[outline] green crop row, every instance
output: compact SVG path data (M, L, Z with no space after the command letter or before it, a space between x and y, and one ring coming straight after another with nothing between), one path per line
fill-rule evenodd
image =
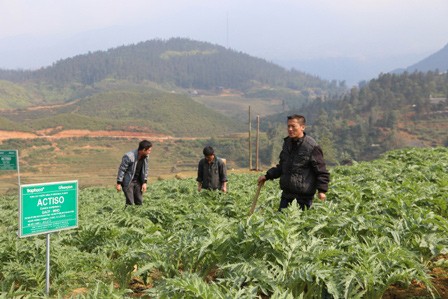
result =
M448 253L448 198L448 148L430 149L408 149L389 152L378 160L331 169L332 181L326 202L315 201L312 209L303 212L295 204L282 212L277 211L280 194L277 182L267 182L261 192L256 210L252 216L248 214L256 188L257 174L233 174L229 176L229 192L225 194L214 192L197 192L194 179L159 181L150 184L142 207L124 207L124 196L113 189L92 187L80 190L79 201L79 228L55 233L51 237L51 296L55 298L124 298L135 292L146 298L321 298L325 296L336 298L381 298L390 285L408 286L415 280L427 286L435 299L440 295L432 288L430 272L433 258ZM0 201L0 298L44 298L45 276L45 236L17 239L17 199L13 196L3 196Z

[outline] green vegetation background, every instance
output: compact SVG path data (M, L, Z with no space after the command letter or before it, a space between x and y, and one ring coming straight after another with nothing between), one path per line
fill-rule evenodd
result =
M207 138L247 132L248 106L253 107L252 124L255 129L255 115L261 114L261 130L270 137L284 135L285 116L296 112L305 115L308 121L309 132L323 146L327 161L333 164L374 159L384 152L406 146L429 147L448 145L448 73L436 71L390 74L381 74L376 78L348 89L344 82L326 81L293 69L287 70L267 61L212 44L179 38L165 40L154 40L76 56L58 61L50 66L36 70L0 70L0 123L2 130L33 132L42 136L44 130L51 133L73 129L141 132L174 136ZM262 150L261 160L264 165L272 164L272 143ZM229 157L234 162L240 157Z
M130 288L154 298L256 298L261 295L276 298L318 298L325 291L337 298L380 298L391 284L406 286L415 280L431 287L430 269L434 267L448 268L447 260L434 260L438 255L448 254L448 208L448 148L429 149L408 149L389 152L378 160L331 168L332 180L327 202L315 201L312 209L303 212L294 205L282 213L277 212L280 193L277 182L268 182L262 190L255 213L249 218L248 213L256 188L257 174L231 174L228 194L213 192L197 193L194 179L159 181L151 184L142 206L124 209L124 197L112 188L91 187L80 190L79 203L80 228L52 234L51 269L51 297L75 296L73 291L85 288L79 298L120 298L132 295ZM17 239L17 196L2 196L0 200L0 276L1 296L8 298L21 295L33 297L43 295L45 280L45 237L41 236Z

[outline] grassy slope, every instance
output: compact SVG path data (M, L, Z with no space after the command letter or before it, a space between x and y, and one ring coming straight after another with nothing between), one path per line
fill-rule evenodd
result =
M0 126L1 130L10 131L30 131L29 127L26 124L15 122L3 117L0 117Z
M19 130L24 125L31 129L38 130L49 128L103 130L134 130L178 136L212 136L243 131L243 125L192 100L188 96L153 90L140 87L130 87L126 90L118 90L116 85L111 91L99 91L93 95L69 105L49 107L48 109L34 109L14 111L14 113L2 112L3 118L8 118L10 122L4 121L8 128Z
M33 101L33 92L24 87L23 86L6 81L0 80L0 109L13 109L26 107L30 105Z
M279 113L283 111L282 101L275 98L269 100L260 98L247 98L242 95L236 94L234 95L209 95L192 97L195 101L204 105L209 108L224 114L229 115L238 119L247 121L248 115L248 108L251 108L252 117L256 117L256 115L260 115L262 117L267 115Z
M227 117L197 103L187 96L155 91L145 92L123 91L121 92L106 92L92 97L80 103L76 113L92 116L104 119L108 119L132 122L137 125L135 119L156 129L155 131L167 131L178 136L191 136L218 135L235 131L241 131L242 126L234 122L230 121Z

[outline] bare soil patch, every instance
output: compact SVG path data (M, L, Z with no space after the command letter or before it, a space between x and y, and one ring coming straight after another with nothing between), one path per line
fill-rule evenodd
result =
M37 134L33 133L17 131L0 131L0 140L15 139L32 139L36 138L59 139L63 138L84 137L106 137L129 138L133 138L148 139L160 141L164 140L173 139L173 137L166 135L142 132L126 131L102 131L80 130L62 130L58 131L50 130L40 130Z
M0 142L1 140L12 139L29 139L36 138L39 136L33 133L16 131L0 131Z
M448 269L445 267L435 267L431 269L430 274L432 278L431 281L435 290L434 292L435 296L434 298L431 293L425 285L420 282L414 281L408 286L393 285L389 287L385 293L382 297L382 299L390 299L425 298L431 298L448 299ZM448 260L448 254L442 254L433 259L433 263L440 260Z

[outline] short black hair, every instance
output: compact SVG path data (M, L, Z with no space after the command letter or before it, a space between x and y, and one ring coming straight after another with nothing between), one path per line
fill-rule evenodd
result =
M298 124L304 125L306 124L306 120L304 116L296 114L292 114L294 115L287 116L287 118L288 120L295 119L300 123Z
M147 149L152 147L152 143L150 141L146 140L142 140L139 144L138 150L140 151L141 150L147 150Z
M204 157L205 156L209 156L214 154L214 149L210 146L206 146L203 150Z

